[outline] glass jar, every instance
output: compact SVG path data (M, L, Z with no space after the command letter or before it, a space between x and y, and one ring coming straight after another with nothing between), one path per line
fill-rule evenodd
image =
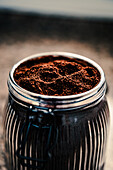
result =
M47 170L100 170L104 169L105 159L105 153L106 147L107 135L109 124L109 111L108 106L105 95L106 89L106 83L104 73L100 66L93 61L85 57L75 54L64 52L50 52L38 54L28 57L14 65L12 69L9 74L8 85L9 92L8 99L4 115L4 130L5 142L6 154L8 169L15 170L28 170L32 169ZM101 77L99 84L97 86L90 90L81 94L65 96L50 96L33 93L24 89L15 83L14 79L13 74L15 70L19 65L25 61L36 57L45 56L49 56L49 55L70 57L73 58L78 58L82 60L86 61L96 67L100 73Z

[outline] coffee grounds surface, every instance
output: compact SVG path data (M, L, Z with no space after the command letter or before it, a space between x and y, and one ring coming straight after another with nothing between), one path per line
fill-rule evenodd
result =
M90 64L84 61L77 59L72 59L67 57L59 56L44 56L42 57L29 60L19 65L16 69L14 73L14 79L18 85L27 90L31 92L32 92L44 95L62 96L79 94L87 91L93 88L99 83L100 79L100 74L96 68Z

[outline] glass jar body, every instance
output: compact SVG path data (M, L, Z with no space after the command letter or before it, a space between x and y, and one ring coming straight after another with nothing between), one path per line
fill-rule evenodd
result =
M28 170L31 169L54 170L96 170L100 170L104 169L105 159L105 153L106 147L107 135L109 124L109 110L105 96L99 103L88 108L76 109L73 108L69 109L63 109L53 110L52 114L45 108L36 107L29 104L25 106L22 102L16 100L9 94L7 106L4 115L4 128L5 144L8 169L15 170L19 170L24 169Z

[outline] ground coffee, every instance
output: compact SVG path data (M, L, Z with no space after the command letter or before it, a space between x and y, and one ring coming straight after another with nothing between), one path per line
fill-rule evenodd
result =
M68 95L72 95L82 93L87 91L93 88L99 83L100 79L100 74L98 70L93 66L87 62L82 60L69 58L68 57L58 56L45 56L41 57L38 57L34 59L30 60L28 60L17 67L14 73L14 79L18 85L27 90L36 93L46 95L63 96Z

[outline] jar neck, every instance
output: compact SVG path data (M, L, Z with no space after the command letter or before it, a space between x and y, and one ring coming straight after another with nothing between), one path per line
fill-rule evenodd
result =
M60 52L53 52L51 53L44 53L35 55L25 59L13 66L13 67L9 74L8 84L9 92L12 97L14 96L16 101L16 99L22 103L26 104L26 107L28 104L33 106L53 109L59 110L57 109L68 109L72 108L76 109L92 107L93 106L100 102L105 95L106 87L106 83L104 73L100 66L93 61L85 57L70 53ZM99 84L95 87L90 90L80 94L65 96L52 96L44 95L33 93L24 89L15 83L13 76L14 71L18 66L21 63L27 60L36 57L40 57L46 55L60 55L67 56L73 58L78 58L88 62L94 66L95 67L96 67L100 74L101 78Z

